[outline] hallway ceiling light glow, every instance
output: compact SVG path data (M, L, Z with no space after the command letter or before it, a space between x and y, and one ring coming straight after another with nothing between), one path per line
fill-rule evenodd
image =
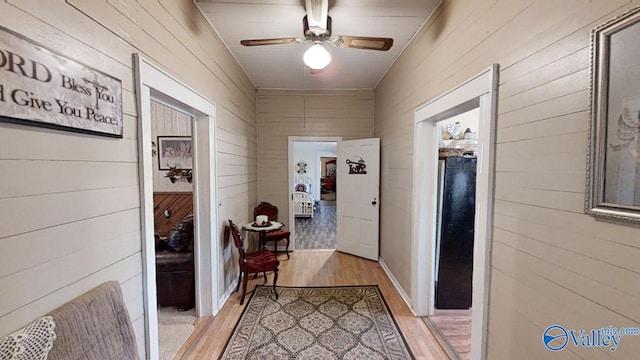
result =
M331 61L331 56L327 50L319 43L316 43L304 52L303 60L306 65L310 68L316 70L320 70L325 68Z

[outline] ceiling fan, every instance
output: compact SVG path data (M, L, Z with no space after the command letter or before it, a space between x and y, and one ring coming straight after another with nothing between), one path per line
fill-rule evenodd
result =
M315 44L306 51L304 58L305 64L313 69L322 69L329 63L331 59L327 50L322 47L321 43L329 43L336 47L386 51L392 47L393 43L393 38L388 38L338 35L332 35L332 20L328 13L328 0L305 0L305 5L307 14L303 18L303 28L304 38L278 38L241 40L241 44L245 46L279 45L306 42L312 42Z

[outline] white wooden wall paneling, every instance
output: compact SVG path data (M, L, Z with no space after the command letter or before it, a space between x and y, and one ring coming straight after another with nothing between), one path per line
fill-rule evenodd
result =
M58 193L33 196L22 198L10 198L0 200L0 217L3 221L0 231L0 238L21 234L30 231L72 222L139 207L139 200L137 196L137 185L119 188L110 188L67 193Z
M0 131L0 142L3 146L0 158L5 159L46 160L89 161L112 162L136 162L135 154L137 150L136 140L128 139L115 140L110 138L64 132L56 130L43 129L39 128L36 132L33 127L25 127L24 125L2 124L3 131ZM73 143L69 144L69 138L73 138Z
M505 76L510 80L500 84L501 96L505 99L511 96L522 93L531 88L552 82L560 77L571 75L581 70L589 68L590 49L584 42L584 46L577 50L566 46L559 50L553 53L561 58L543 64L542 66L524 74L517 74L517 65L512 66L505 71Z
M640 266L636 260L640 250L634 242L632 229L626 232L616 231L615 224L596 226L592 223L581 219L581 215L556 209L546 210L544 208L511 202L497 201L496 204L501 206L496 211L496 227L519 233L541 241L551 241L560 248L570 250L605 263L616 265L623 269L628 269L635 273L640 272ZM579 230L573 230L576 226L581 226Z
M97 230L107 223L106 240L113 240L118 235L111 230L128 223L129 219L102 220L123 214L139 222L137 178L132 168L137 162L137 125L131 56L138 45L143 53L152 53L155 60L204 93L218 96L219 108L230 107L226 130L237 133L239 138L255 138L255 102L253 85L199 15L185 22L189 11L196 10L191 3L143 1L139 2L72 2L77 9L62 1L47 3L26 0L0 3L3 25L69 56L121 79L123 86L124 139L119 140L1 123L0 138L3 144L0 162L20 170L33 177L31 182L9 180L0 197L4 233L0 237L0 243L16 252L16 239L24 240L45 249L37 239L48 239L53 248L67 229L72 234L59 243L62 250L77 247L71 252L38 253L33 262L18 255L17 260L5 263L2 271L10 277L43 266L58 258L74 262L71 255L91 243L86 237L102 238L82 230L85 225ZM84 277L70 267L68 284L59 278L52 282L58 289L16 309L1 309L10 313L0 318L3 333L16 328L103 281L116 279L121 282L141 350L144 357L144 323L140 313L141 287L131 294L133 286L124 287L123 281L140 275L141 267L138 254L134 254L92 274ZM255 182L252 189L245 187L240 206L248 211L246 197L255 196ZM161 51L158 42L183 51L176 55ZM20 213L38 216L37 221L13 221ZM18 207L15 216L4 217L4 212L15 203ZM152 40L146 37L146 29L153 29ZM129 264L131 270L125 272L122 263ZM48 182L37 181L49 174ZM138 259L132 267L127 259ZM4 221L14 223L5 228ZM117 27L124 31L117 36ZM23 233L14 237L10 233ZM194 25L201 29L194 31Z
M568 94L534 105L508 113L499 113L499 126L512 126L525 123L533 122L559 116L571 114L577 112L586 111L588 106L588 91L582 90L583 91Z
M77 15L77 11L69 12L69 6L57 6L44 12L40 2L30 0L21 2L13 1L4 9L6 18L2 25L23 34L33 34L33 40L37 41L55 51L62 52L58 49L72 48L73 52L65 51L65 55L86 64L90 63L92 67L112 75L122 81L123 91L122 96L124 113L131 116L136 116L130 55L132 50L119 48L114 49L109 47L120 42L113 40L108 30L98 24L74 22L75 21L61 22L60 18L72 18ZM28 12L33 18L28 21L23 20L25 15L24 11ZM66 35L51 33L52 28L60 31ZM124 54L122 58L114 58L112 54Z
M554 133L557 135L563 135L578 132L583 132L584 119L588 117L588 111L584 110L562 115L555 116L545 119L536 120L501 128L500 138L498 139L498 143L502 143L546 137L550 133Z
M12 256L0 262L0 280L11 275L65 256L99 244L106 246L113 240L131 233L139 229L139 212L136 208L128 210L77 221L62 225L35 230L0 240L0 253L7 254L12 254ZM83 239L78 243L77 238ZM33 249L40 250L34 253Z
M510 275L523 266L532 270L521 274L518 282L519 288L529 288L549 299L548 306L553 304L566 311L554 311L552 316L556 323L563 323L572 328L584 329L597 328L599 323L618 324L616 327L636 326L638 321L637 312L637 300L583 277L554 265L520 250L506 245L502 242L500 236L495 236L496 244L494 248L494 257L499 265L495 267ZM625 359L635 357L633 338L626 338L621 340L621 345L613 355ZM529 300L538 299L540 305L523 307L518 311L535 323L535 318L538 313L543 313L544 302L539 295ZM581 356L592 359L602 359L603 354L612 353L607 349L597 349L593 351L587 348L578 350ZM551 299L564 299L564 303L560 305ZM546 327L543 323L538 325L540 334ZM616 309L615 311L602 311L602 307L609 310ZM636 316L630 317L630 313Z
M5 160L0 159L0 168L11 169L11 174L6 175L20 179L30 179L29 182L20 181L16 182L6 181L7 185L0 187L0 199L56 193L62 193L72 191L91 190L115 187L124 187L137 185L136 177L137 173L137 166L134 162L127 163L99 162L51 160L35 160L29 161L9 159ZM85 176L87 172L94 174L97 179L88 181Z
M575 7L576 12L568 11L569 16L565 16L566 21L548 21L553 26L548 26L542 31L536 32L534 37L522 42L518 42L512 50L503 54L504 64L503 66L505 77L500 79L506 83L512 78L523 75L557 60L568 54L588 46L589 40L589 30L609 18L611 13L618 11L630 2L625 0L601 2L580 2L583 6ZM541 18L546 20L546 14ZM522 16L529 16L523 12ZM547 5L548 2L541 2Z
M546 172L529 172L525 170L521 170L512 172L506 171L500 172L500 177L496 182L496 187L517 187L537 189L545 189L549 191L568 192L574 192L583 194L584 190L584 172L580 171L576 172L567 171L558 173Z
M3 296L0 300L0 309L14 309L20 307L25 302L29 303L56 290L59 283L71 283L79 277L84 277L101 270L124 258L140 251L141 247L138 240L140 233L136 231L117 238L109 239L107 247L104 242L89 246L51 261L8 276L0 279L0 287L13 290Z
M255 154L257 147L253 144L237 144L227 141L222 141L219 137L218 139L219 149L218 153L232 156L232 155L249 158L255 158Z
M156 150L158 154L160 151L159 147L158 136L192 136L192 123L194 119L189 115L172 108L156 101L151 101L151 135L152 140L156 145ZM181 192L193 192L193 183L190 183L183 179L173 183L166 176L169 170L159 170L159 155L156 156L152 157L153 167L153 188L154 192L170 192L174 191Z
M16 2L16 4L30 13L37 13L40 18L46 19L47 23L52 24L72 35L73 37L82 39L82 42L100 50L101 59L119 55L123 57L116 59L130 69L131 65L130 53L137 51L131 44L119 39L115 41L111 31L100 24L100 20L110 22L115 18L121 18L121 25L123 29L137 29L143 32L145 26L150 26L155 23L150 20L137 25L130 22L116 9L98 2L72 2L78 9L67 6L60 6L42 11L41 3L37 1ZM191 38L183 36L178 41L176 37L185 31L184 27L175 24L175 19L167 17L165 13L154 13L154 16L162 16L166 22L160 22L169 29L153 35L161 37L163 42L170 38L175 38L173 45L182 47L184 42L189 42ZM59 19L63 16L67 18L77 16L84 10L92 14L99 13L106 17L91 17L95 20L81 23L69 22L60 23ZM245 89L243 97L249 104L253 100L249 95L253 90L247 78L233 76L237 83L239 78L244 80L243 88ZM121 75L121 79L127 83L126 90L133 90L133 78L129 69L129 74L125 70ZM234 90L226 87L218 96L227 100L232 97L227 95L227 90ZM158 44L153 40L148 43L144 42L137 45L142 49L153 44ZM204 39L213 35L204 31L201 35ZM207 49L210 58L219 53ZM193 80L205 78L204 74L200 73ZM198 26L206 26L202 19L198 22ZM180 65L177 69L188 69L193 68ZM233 58L229 55L225 57L231 59L228 64L233 64ZM158 58L164 60L166 53L162 53ZM252 113L246 111L245 116L254 117ZM202 42L199 38L197 47L202 47ZM226 49L220 48L223 53L227 53ZM208 42L207 45L217 45L212 42ZM135 107L132 107L132 114L135 114ZM240 70L236 63L233 68ZM159 10L155 5L149 7ZM96 11L92 10L93 6L97 6ZM153 5L148 0L146 5ZM190 4L183 4L180 6L190 6ZM127 36L123 35L125 40L129 40ZM135 104L133 96L131 104ZM112 73L110 65L108 72ZM64 42L59 46L64 47ZM171 5L170 1L165 5ZM198 65L203 66L202 61ZM205 65L211 63L206 61Z
M147 27L154 27L157 22L140 19L140 23L135 21L135 14L142 16L143 12L136 11L132 14L127 13L128 17L134 15L133 19L126 17L117 9L106 3L83 0L72 0L72 4L99 22L114 22L113 29L117 35L127 41L135 48L140 50L147 57L157 62L162 58L162 63L170 69L179 70L175 75L180 76L185 75L183 71L201 67L203 63L195 57L183 43L189 41L186 37L179 40L167 29L163 26L155 28L156 32L147 32ZM189 84L195 88L205 88L209 86L207 76L194 76L192 71L189 75ZM208 68L211 74L220 82L224 82L230 78L214 70L217 69ZM215 98L227 98L222 92L214 95ZM246 117L251 115L245 112Z
M603 290L614 290L620 293L617 298L611 298L605 302L618 302L620 297L637 297L640 292L640 281L634 274L633 268L638 266L632 265L628 268L622 268L616 263L599 261L593 257L598 254L589 249L582 249L581 253L567 247L568 243L578 248L580 247L576 242L576 237L569 235L566 245L563 240L565 233L553 234L542 226L516 220L507 226L496 228L496 232L500 234L499 238L502 243L507 246L520 249L528 255L538 258L551 265L559 267L600 284ZM535 230L522 234L518 234L512 224L525 225ZM637 313L629 312L629 306L633 305L633 301L627 305L627 315L632 318L638 318ZM536 235L545 234L542 238ZM543 229L535 229L539 226ZM503 216L502 221L506 222ZM545 258L541 257L544 253ZM551 252L548 250L556 250Z
M74 282L66 284L56 290L38 298L34 299L30 302L22 301L19 308L13 309L0 318L0 327L7 334L32 321L40 315L44 314L63 304L73 298L80 295L101 283L106 281L115 280L121 283L140 274L141 264L141 256L137 253L121 259L109 266L83 277L78 277ZM136 333L137 338L144 333ZM34 278L29 281L34 284Z
M229 87L232 93L225 92L227 99L224 103L230 102L236 106L226 105L235 112L240 111L243 119L255 117L255 112L250 112L255 106L255 87L232 56L220 56L220 54L228 54L226 47L220 40L207 21L201 13L197 13L190 2L179 2L168 0L141 0L140 3L149 11L153 11L156 19L167 27L172 34L183 30L185 26L211 29L209 33L205 31L197 32L185 38L184 36L178 41L183 41L189 50L194 52L198 58L205 59L202 64L209 68L216 68L226 76L220 76L234 85ZM236 93L236 88L243 94ZM217 41L211 41L212 36Z
M497 141L495 227L502 253L492 259L497 277L493 280L490 315L489 358L502 359L548 357L548 352L532 339L548 326L559 321L588 329L600 326L594 323L617 321L625 326L638 326L637 316L629 316L636 305L638 276L638 229L634 226L598 221L583 214L589 77L589 30L633 5L633 1L592 2L576 0L561 3L541 0L521 2L481 2L445 1L414 42L399 59L376 90L376 136L381 136L383 160L381 211L381 252L385 262L403 286L408 286L405 258L410 254L396 240L408 237L403 223L410 203L403 195L411 172L398 171L397 166L410 160L414 154L404 149L413 142L407 110L455 85L490 63L499 62L501 66ZM546 292L544 288L523 293L522 288L546 266L547 258L562 282L557 288L570 290ZM629 358L640 349L637 343L626 337L626 353L595 351L562 352L565 358ZM610 300L602 299L594 292L607 277L614 278L604 293L614 297ZM510 267L505 269L501 262L515 258ZM505 290L507 278L514 285ZM626 313L629 318L619 317L618 313ZM589 311L581 310L589 303ZM569 304L559 309L558 304Z
M518 94L505 98L501 102L501 112L506 113L528 107L532 104L536 104L551 100L564 94L578 92L586 89L584 85L589 83L590 73L589 69L586 68L574 73L524 91Z
M257 159L258 181L258 200L270 202L279 207L279 219L289 219L288 208L289 195L288 182L289 172L294 170L288 163L288 136L340 136L346 139L368 138L373 136L373 94L369 91L297 91L275 90L259 90L257 95L258 137Z
M71 49L67 54L77 59L91 59L91 64L102 71L109 73L123 81L123 88L132 92L134 88L133 79L130 74L131 64L130 57L123 56L131 51L130 46L124 42L114 38L109 29L93 21L60 21L66 19L82 18L81 14L75 9L67 5L62 1L51 1L57 5L44 8L41 1L34 0L8 0L9 5L3 8L7 15L5 26L21 33L29 33L34 40L39 41L55 49ZM51 27L57 32L50 32ZM23 21L26 17L30 21Z
M547 327L541 328L545 323L557 321L557 317L552 316L548 311L544 311L544 306L558 306L549 298L539 298L536 290L541 291L546 289L538 288L534 290L530 288L523 287L515 282L513 278L506 274L500 269L492 268L492 281L495 285L496 291L492 290L490 300L493 305L501 308L500 312L492 315L489 325L489 345L498 341L500 336L505 343L505 346L495 347L488 350L497 358L505 359L514 358L539 358L543 359L548 357L548 350L529 339L531 333L540 333ZM568 348L562 354L562 358L572 360L585 359ZM500 330L501 327L512 326L515 321L523 326L518 331L511 331L503 334ZM520 313L520 308L525 306L537 312L533 319L528 315ZM602 352L597 352L598 356L603 356Z

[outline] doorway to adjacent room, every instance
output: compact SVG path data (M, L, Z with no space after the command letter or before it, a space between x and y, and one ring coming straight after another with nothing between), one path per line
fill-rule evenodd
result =
M436 228L435 241L435 259L433 269L435 281L431 285L435 298L433 314L429 318L437 333L442 336L460 359L470 360L472 298L473 252L475 231L476 179L478 144L477 136L479 127L479 107L436 122L436 134L439 151L434 160L437 164Z
M152 138L151 102L162 104L190 116L192 129L191 142L193 169L191 176L193 184L193 211L195 220L193 224L193 262L195 281L195 308L196 316L200 317L217 314L220 302L219 289L221 274L220 247L211 241L217 234L217 220L215 170L215 104L173 78L138 54L134 54L134 61L136 69L136 90L139 113L138 134L138 145L140 161L141 222L144 304L145 319L146 353L149 358L160 358L159 350L158 317L156 278L156 264L153 189L153 164L154 142L159 140ZM170 145L181 151L186 150L186 139L175 139ZM159 146L156 142L156 156L163 155ZM190 177L187 173L180 172L176 177Z
M292 230L293 248L299 250L336 250L336 202L337 198L336 167L337 145L340 138L319 138L297 137L290 141L289 167L290 171L290 186L292 194L290 198L290 222Z
M182 172L191 175L195 170L193 166L192 123L196 120L191 115L152 99L151 104L151 133L152 137L154 228L156 240L156 276L158 311L158 327L160 360L172 359L195 329L196 318L195 313L195 276L193 262L193 184L191 176L181 176Z
M413 213L412 270L411 292L414 312L419 316L426 316L426 325L433 325L434 333L443 333L433 319L437 309L442 284L437 284L438 279L443 280L442 269L438 261L444 261L438 255L445 246L445 240L438 241L438 235L451 229L438 229L439 225L445 227L444 220L437 211L445 212L439 200L438 169L440 153L447 153L463 160L465 152L471 151L473 165L456 164L461 168L476 168L472 175L470 171L462 176L454 176L452 184L468 190L473 186L475 194L467 193L465 199L475 201L473 207L465 207L465 212L472 213L473 226L467 226L473 238L473 244L460 253L471 259L472 264L462 265L465 282L468 286L463 305L454 304L458 296L453 296L454 303L442 306L463 309L471 313L471 339L467 357L475 359L485 359L486 354L490 268L489 264L492 235L492 228L495 146L495 123L497 111L498 64L496 64L453 89L420 106L415 112L414 171L413 189L414 193ZM477 144L464 144L449 149L441 143L442 131L435 125L440 121L468 112L477 109L478 121ZM467 130L454 123L449 127L457 138ZM453 348L450 357L460 358ZM452 348L450 342L444 341L443 347ZM465 149L465 145L471 145L472 149ZM456 292L455 286L452 293Z

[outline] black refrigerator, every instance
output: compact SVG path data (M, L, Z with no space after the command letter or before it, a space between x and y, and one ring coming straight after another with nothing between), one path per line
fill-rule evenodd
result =
M474 233L476 185L476 173L477 159L473 157L448 157L439 161L438 201L438 222L436 242L436 279L435 308L440 309L466 309L471 307Z

